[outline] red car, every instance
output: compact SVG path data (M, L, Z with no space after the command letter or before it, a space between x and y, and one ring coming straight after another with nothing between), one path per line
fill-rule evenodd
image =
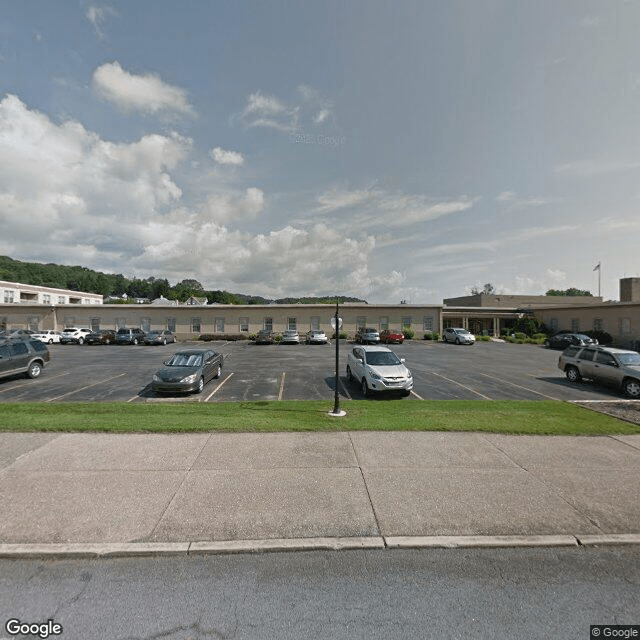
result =
M385 329L380 332L380 343L395 343L402 344L404 340L404 336L402 332Z

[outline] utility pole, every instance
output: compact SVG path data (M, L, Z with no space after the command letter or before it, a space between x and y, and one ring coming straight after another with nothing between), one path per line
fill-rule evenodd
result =
M336 300L336 309L332 324L335 331L335 342L336 346L335 351L335 370L334 409L328 414L332 416L342 416L347 415L345 411L341 410L339 403L339 334L342 322L339 316L339 297Z

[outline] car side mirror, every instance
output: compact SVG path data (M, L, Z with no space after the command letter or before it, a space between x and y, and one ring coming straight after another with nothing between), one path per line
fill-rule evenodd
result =
M403 363L407 360L404 358L402 358L400 359L401 363Z

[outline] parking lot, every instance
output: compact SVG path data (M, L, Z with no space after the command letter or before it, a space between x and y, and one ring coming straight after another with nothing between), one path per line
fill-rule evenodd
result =
M170 355L184 346L194 347L194 342L161 346L104 346L50 345L51 360L39 378L33 380L18 376L0 380L0 402L101 402L108 401L145 402L222 402L264 400L332 400L334 396L335 345L258 345L248 342L218 342L196 343L222 353L225 359L221 377L206 384L202 394L158 397L151 389L152 376ZM438 399L533 400L549 399L577 401L600 400L616 400L622 397L618 391L586 382L571 385L557 367L559 353L539 346L480 342L468 347L427 341L407 341L390 347L404 359L414 376L414 390L408 398L395 400L401 402ZM347 354L354 344L341 341L339 393L342 399L363 399L358 384L347 382L345 374Z

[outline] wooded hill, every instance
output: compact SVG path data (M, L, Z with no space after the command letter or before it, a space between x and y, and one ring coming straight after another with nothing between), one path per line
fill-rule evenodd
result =
M127 296L123 303L132 302L132 298L146 298L153 300L162 296L168 299L183 302L192 296L205 297L209 303L234 304L319 304L335 304L337 298L328 296L320 297L290 297L279 299L268 299L263 297L232 293L222 290L207 290L196 280L187 278L172 286L166 278L149 277L145 279L127 278L121 274L110 274L96 271L80 266L71 266L19 261L6 256L0 256L0 280L101 294L105 296ZM363 300L350 297L339 297L340 303L349 302L367 303Z

